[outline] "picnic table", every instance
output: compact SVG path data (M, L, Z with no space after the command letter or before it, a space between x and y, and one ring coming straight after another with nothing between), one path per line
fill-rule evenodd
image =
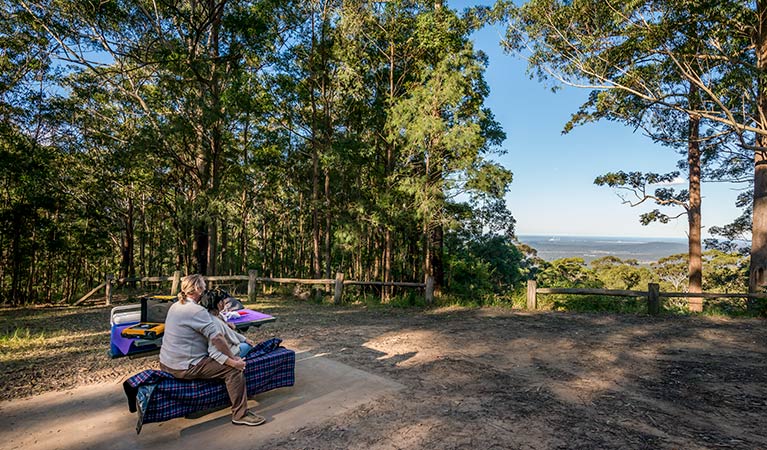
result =
M129 356L144 356L158 352L162 344L162 333L149 333L143 336L126 333L129 328L147 324L159 324L164 323L168 309L175 299L175 296L147 296L142 298L140 304L125 305L112 308L110 316L110 322L111 330L109 355L113 358ZM246 308L235 312L238 313L227 319L238 330L243 332L252 327L257 327L276 320L273 316ZM148 330L157 329L147 327Z

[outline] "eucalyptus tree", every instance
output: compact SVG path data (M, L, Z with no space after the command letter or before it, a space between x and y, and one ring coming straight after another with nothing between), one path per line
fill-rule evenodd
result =
M736 134L742 148L753 151L753 181L754 185L751 263L749 289L754 292L767 282L767 169L762 162L766 160L767 138L767 98L763 73L767 63L767 29L764 25L767 15L767 4L757 1L752 7L740 1L693 1L687 0L622 2L587 0L559 1L533 1L513 10L514 17L508 29L507 41L515 49L529 52L531 67L541 76L551 76L562 83L594 89L613 89L625 91L648 103L664 106L690 116L722 124ZM657 62L670 66L678 77L700 92L700 104L678 102L664 87L646 83L646 73ZM680 34L687 40L690 22L696 24L701 45L692 49L674 45ZM617 49L619 54L626 50L641 49L640 58L612 59L609 55ZM676 19L686 17L685 29L680 29Z
M660 44L669 47L688 63L698 55L705 53L705 42L700 39L702 25L689 10L680 10L668 15L655 34L646 40L649 44L639 45L629 39L604 52L602 58L614 67L625 67L633 62L638 66L635 70L617 71L612 76L621 84L631 84L631 78L641 78L644 84L667 93L663 104L648 101L627 90L618 89L593 91L588 100L566 126L566 130L575 124L604 118L623 122L630 126L643 129L652 140L675 149L685 157L678 165L686 174L688 188L677 192L671 185L680 173L676 171L665 174L626 172L610 173L596 178L595 184L612 186L630 191L634 198L621 197L625 203L635 206L651 200L660 207L671 207L682 211L671 216L657 208L640 216L643 226L656 221L664 223L685 216L688 222L688 243L689 263L688 292L701 292L703 282L701 196L701 186L705 172L711 180L732 179L724 174L736 168L729 159L723 158L729 139L733 139L733 133L715 122L704 121L699 114L684 112L699 109L702 102L699 88L679 75L675 62L665 59L652 59L651 55ZM694 311L702 311L702 298L689 298L690 308ZM717 86L719 92L726 92L726 81L722 80L723 85ZM650 184L665 183L649 193ZM713 73L718 69L712 64L708 69ZM677 105L679 109L670 108L669 104Z
M278 123L287 131L290 147L286 153L295 174L291 179L300 198L291 200L300 203L302 211L308 205L310 220L310 259L311 273L316 279L329 272L331 263L330 252L332 230L331 191L334 187L331 181L339 126L338 105L341 94L337 81L338 63L335 52L340 3L332 0L300 2L292 12L296 26L285 38L286 45L275 65L276 71L268 75L276 87L277 107L275 114Z
M49 274L47 269L54 266L53 260L46 263L45 257L58 248L59 239L57 213L65 206L66 200L58 188L62 173L60 164L62 159L51 124L49 101L57 96L55 89L56 72L51 56L55 46L14 2L2 1L0 5L0 246L0 294L3 302L18 304L34 300L38 292L37 280L40 273ZM50 274L44 285L52 287L54 275Z
M424 274L435 279L435 292L442 286L443 268L442 260L444 228L449 222L446 206L457 192L483 190L497 197L503 197L511 179L510 172L485 159L484 155L498 151L505 135L483 102L489 90L483 78L485 62L483 55L475 51L468 37L470 30L467 22L460 19L454 11L436 6L431 10L418 16L416 43L425 50L425 56L419 63L420 79L407 86L407 94L393 106L388 123L390 138L396 140L399 151L398 166L399 188L409 196L422 226L424 245ZM473 183L483 177L492 183Z
M160 2L133 1L120 3L25 1L19 3L59 46L59 59L93 75L132 104L146 150L158 156L155 174L159 181L157 198L172 215L179 243L179 254L188 255L178 261L189 270L213 274L219 256L217 231L231 194L222 190L227 178L237 172L229 169L240 162L241 153L234 143L242 128L242 102L237 101L244 67L259 69L263 67L265 56L272 52L278 32L279 8L290 8L285 3L219 1L197 2L178 1Z
M669 105L692 111L700 102L698 88L678 75L675 65L667 59L653 57L658 46L667 46L680 55L700 55L702 43L699 38L700 24L688 16L686 11L664 18L663 26L657 26L652 35L639 36L634 32L616 26L613 15L620 15L623 11L616 11L611 15L611 5L604 3L600 5L577 2L570 5L582 15L568 20L600 29L605 37L601 47L590 56L601 64L601 77L608 77L617 84L630 86L641 84L664 94L664 103L650 101L630 90L617 89L593 90L587 101L564 128L567 132L576 124L602 119L620 121L636 128L642 128L657 142L676 147L685 146L686 159L684 167L690 188L676 193L673 188L664 186L656 189L654 193L648 193L648 184L669 183L677 177L679 172L665 174L626 172L609 173L596 178L595 183L629 190L633 195L632 199L623 198L625 203L636 206L650 200L661 206L677 206L683 211L674 217L686 216L688 221L689 275L688 288L690 292L700 292L702 287L701 230L701 117L696 114L681 114ZM645 225L654 221L667 222L673 217L656 209L641 216L641 222ZM690 309L702 311L702 300L690 298Z
M392 281L395 273L401 277L410 271L395 268L397 261L408 259L395 249L395 242L404 245L409 241L411 231L405 223L413 223L411 212L400 207L404 200L396 188L397 182L395 174L398 157L397 141L389 136L386 124L392 107L398 100L407 94L407 88L418 75L418 63L423 57L424 49L419 47L415 38L417 18L431 5L414 1L380 2L355 1L344 3L339 24L338 59L344 63L340 73L347 97L341 106L348 110L349 128L354 134L359 149L358 155L369 169L358 190L363 196L355 197L366 206L358 210L366 216L358 218L370 224L377 241L383 241L375 246L375 272L379 272L383 282ZM385 287L381 294L385 302L389 297L391 290Z
M660 207L671 207L682 211L672 215L657 208L640 216L640 222L644 225L657 221L664 223L685 216L688 223L689 276L688 285L689 292L701 292L703 276L701 229L702 225L701 210L701 160L704 152L708 155L716 155L716 143L722 138L712 139L701 135L701 117L694 114L682 114L666 106L648 102L627 91L620 90L592 91L588 100L565 127L567 131L575 124L602 119L619 121L635 128L641 128L657 143L672 147L684 155L685 159L679 162L680 169L684 170L688 183L688 188L677 192L672 185L679 176L679 171L662 174L618 171L597 177L593 183L600 185L606 185L631 192L632 197L621 196L624 203L635 206L651 201ZM627 77L642 77L644 83L667 90L667 101L692 109L700 100L696 87L691 85L685 90L684 83L666 61L647 62L639 73L613 74L616 79ZM604 58L616 67L625 65L625 61L642 59L647 51L645 47L624 49L619 45ZM677 46L688 48L685 53L696 54L697 36L695 31L687 30L682 37L675 37ZM690 310L702 312L702 298L689 298ZM661 184L651 194L649 186ZM715 159L707 156L706 160Z

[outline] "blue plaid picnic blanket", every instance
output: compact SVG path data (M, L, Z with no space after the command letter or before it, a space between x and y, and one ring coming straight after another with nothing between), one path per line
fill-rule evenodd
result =
M137 433L140 433L143 424L164 421L202 411L210 410L231 404L223 380L183 380L174 378L171 374L158 370L145 370L126 380L123 385L128 401L130 412L138 412ZM245 374L248 396L281 387L292 386L295 380L295 355L293 351L280 346L282 339L274 338L256 345L246 357L246 367Z

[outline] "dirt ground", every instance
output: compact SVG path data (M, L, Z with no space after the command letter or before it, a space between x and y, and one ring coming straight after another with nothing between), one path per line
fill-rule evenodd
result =
M281 336L286 347L309 351L404 384L405 389L343 414L332 417L320 425L302 428L267 447L273 449L545 449L666 448L670 449L767 448L767 430L761 422L767 415L767 333L764 320L673 316L657 318L645 316L535 312L489 308L446 308L431 310L325 306L272 297L250 306L278 317L278 321L247 333L253 340ZM0 329L5 337L17 329L30 335L26 347L6 338L0 342L0 400L9 400L100 381L122 379L144 368L159 368L157 357L110 359L106 356L109 340L107 307L0 310Z

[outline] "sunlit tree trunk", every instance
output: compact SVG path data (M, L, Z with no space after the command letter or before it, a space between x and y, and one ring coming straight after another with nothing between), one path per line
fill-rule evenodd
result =
M119 278L135 277L134 250L134 206L131 192L128 193L127 206L125 213L124 229L122 233L121 246L121 261Z
M325 177L324 182L325 210L325 236L324 249L325 271L325 278L331 278L332 263L331 258L331 216L330 181L330 176L327 168L324 173Z
M763 150L767 147L767 135L759 134L756 138L756 147L762 149L754 152L754 189L751 256L749 278L749 292L755 293L762 291L767 283L767 151ZM767 113L767 0L757 0L757 7L758 27L756 31L756 46L757 66L759 77L757 81L758 85L758 100L759 111L763 114ZM760 126L761 130L767 130L767 118L760 116Z
M699 132L700 128L700 116L690 115L689 120L688 153L689 187L688 220L689 284L688 288L690 293L702 293L702 274L701 219L701 157ZM702 297L689 298L689 307L692 312L702 312ZM691 86L690 93L691 103L697 103L697 87Z

